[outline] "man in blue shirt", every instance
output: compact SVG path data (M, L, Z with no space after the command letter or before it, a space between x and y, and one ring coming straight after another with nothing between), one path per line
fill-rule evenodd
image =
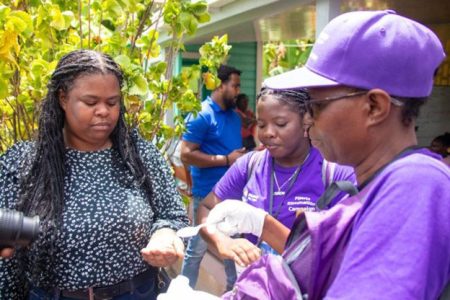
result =
M222 82L202 104L202 109L195 118L191 113L186 120L186 129L181 146L181 159L186 164L191 165L191 173L193 181L193 219L196 224L196 214L199 203L211 191L213 187L236 160L245 153L240 133L241 123L240 117L234 111L236 103L236 98L240 91L240 76L241 72L233 67L222 65L218 70L218 77ZM189 279L190 286L194 288L197 282L200 264L203 257L207 250L207 244L198 234L189 241L182 267L181 273ZM236 272L234 262L230 260L225 260L225 270L227 277L227 290L231 289L236 279Z

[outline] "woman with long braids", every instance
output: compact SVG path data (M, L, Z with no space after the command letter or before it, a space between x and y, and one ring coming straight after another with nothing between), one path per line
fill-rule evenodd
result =
M201 203L199 209L199 220L204 224L210 210L218 203L227 199L241 199L251 205L265 210L287 227L291 227L298 211L314 210L319 197L331 182L341 180L355 181L352 168L341 166L325 161L317 149L311 146L309 139L302 134L305 130L304 125L305 103L308 99L308 94L301 90L276 90L264 88L257 97L256 114L258 133L258 138L266 149L259 152L251 152L236 161L216 185L213 190ZM232 239L218 232L210 233L205 230L202 234L207 240L215 246L223 257L233 259L240 265L247 265L257 259L260 255L260 250L246 239ZM263 251L274 252L266 243L260 244L254 236L247 236L249 240L258 245ZM338 194L331 204L332 206L344 195Z
M40 114L37 141L19 142L0 157L0 206L21 211L28 216L39 215L41 222L41 231L39 237L29 248L17 250L12 258L0 260L0 299L157 299L157 268L170 265L183 255L184 247L182 241L176 236L175 231L187 225L188 221L183 204L174 184L171 173L164 160L154 145L143 140L135 131L128 128L124 120L124 106L121 92L123 73L110 56L90 50L78 50L68 54L61 59L48 84L48 92Z

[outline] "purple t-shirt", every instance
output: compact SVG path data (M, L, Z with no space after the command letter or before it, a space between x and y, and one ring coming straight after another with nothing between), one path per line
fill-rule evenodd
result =
M289 190L289 179L298 167L285 168L275 164L274 168L278 183L281 187L285 183L283 190L288 193L284 195L273 195L273 203L272 212L280 222L290 229L295 219L295 212L300 208L307 210L311 210L315 207L315 203L324 191L325 187L324 181L349 180L356 183L353 168L334 164L328 162L327 171L333 168L332 177L324 180L323 176L322 167L324 160L319 151L315 148L311 148L310 154L301 168L295 181ZM215 186L213 190L216 195L222 200L229 199L240 199L256 207L269 211L270 187L270 181L272 169L272 157L267 149L259 152L250 153L238 159ZM248 180L249 162L250 160L253 167L251 176ZM273 190L277 192L277 187L274 183Z
M339 271L325 298L328 299L437 299L450 279L450 168L432 157L431 153L419 153L412 154L395 161L388 166L363 189L365 195L362 209L356 217L350 240Z

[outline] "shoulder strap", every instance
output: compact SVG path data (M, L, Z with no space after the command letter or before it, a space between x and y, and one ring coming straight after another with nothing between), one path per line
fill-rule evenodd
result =
M331 183L333 182L334 178L334 174L336 166L336 165L337 164L328 162L326 159L323 159L322 168L322 181L323 183L325 188L328 188Z
M294 274L289 265L289 264L282 256L278 255L274 255L276 259L280 259L281 265L287 276L291 284L291 287L294 289L295 293L295 300L307 300L307 295L303 294L302 290L301 290ZM268 254L271 255L273 254Z
M246 182L249 182L250 178L252 177L254 172L254 168L262 155L261 156L262 151L252 151L251 156L248 161L247 168L247 178Z
M450 299L450 282L448 282L441 294L439 298L439 300L446 300Z
M326 208L327 208L330 203L339 192L343 191L352 196L358 193L358 189L354 186L352 182L348 181L337 181L333 182L327 187L325 191L316 202L316 208L318 208L318 210L322 210Z
M311 239L308 233L306 235L302 235L307 232L308 226L304 213L303 213L297 217L292 227L291 232L286 243L285 250L287 249L296 241L303 236L301 243L299 243L293 248L289 250L289 254L285 251L283 255L286 255L285 259L289 262L293 261L301 253L305 250L307 246L311 243ZM346 192L351 196L357 195L358 191L351 181L337 181L332 183L317 201L316 206L321 210L325 208L335 196L338 192L342 191Z

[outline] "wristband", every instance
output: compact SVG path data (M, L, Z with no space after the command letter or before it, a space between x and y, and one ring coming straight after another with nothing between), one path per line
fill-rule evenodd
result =
M229 160L228 155L225 155L226 159L226 166L227 166L231 165L229 164Z

